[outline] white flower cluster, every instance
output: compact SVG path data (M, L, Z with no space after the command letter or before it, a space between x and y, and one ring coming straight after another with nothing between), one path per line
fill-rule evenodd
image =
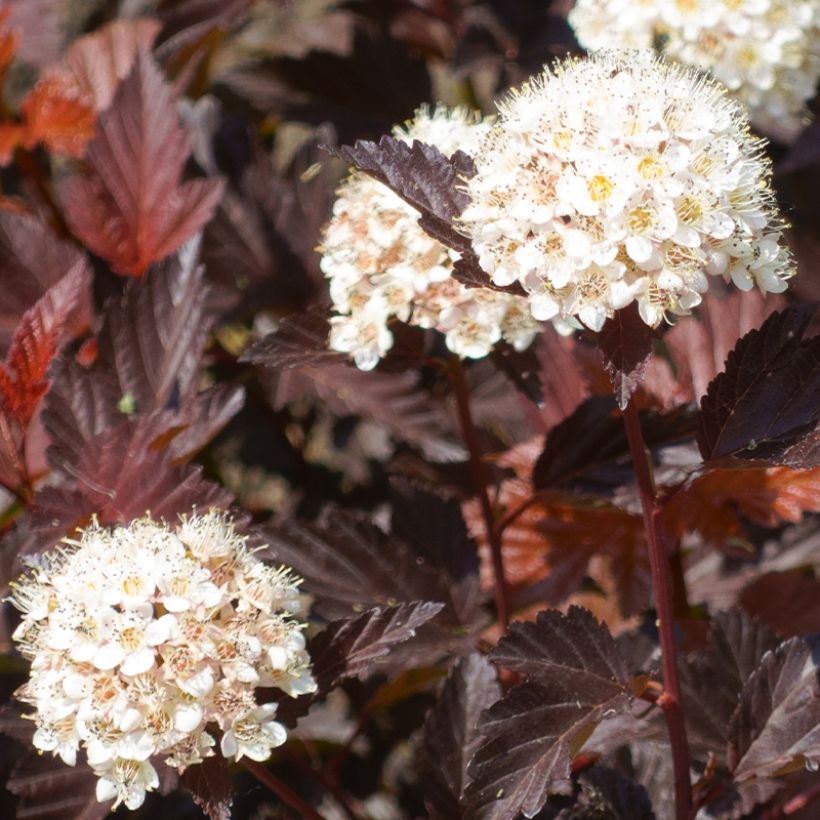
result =
M814 95L820 72L820 2L816 0L578 0L568 18L582 46L590 50L611 48L640 49L659 48L665 56L697 68L709 71L749 108L752 122L765 131L793 137L806 115L805 103Z
M762 153L762 142L750 134L739 104L727 98L719 85L692 70L656 59L649 51L619 56L604 52L582 61L566 61L514 91L500 106L500 120L475 157L477 174L463 184L472 201L461 217L462 227L471 238L481 264L499 286L519 281L528 294L533 317L544 321L557 315L576 318L595 331L615 312L636 300L644 322L654 327L671 314L687 314L708 288L708 275L719 275L744 290L783 291L792 272L789 253L780 243L782 227L768 183L771 165Z
M498 340L505 339L520 351L530 345L538 329L523 298L488 289L468 288L450 276L458 255L427 235L418 225L419 213L384 185L356 170L340 186L332 217L323 234L321 268L330 281L330 293L337 315L331 319L330 347L352 354L359 369L371 370L394 343L388 324L393 317L426 328L436 328L445 334L448 349L462 356L476 358L487 355ZM397 126L392 135L408 143L416 140L433 145L448 157L459 149L471 154L491 127L491 122L463 108L449 109L438 107L432 111L422 107L404 129Z
M207 727L214 724L221 732L221 751L225 758L263 760L286 739L286 729L274 720L276 704L257 704L253 688L270 685L294 696L315 690L301 624L293 618L303 613L297 580L286 568L273 569L252 555L225 512L215 510L183 519L174 529L147 517L109 531L94 523L82 531L81 538L52 553L13 585L11 601L25 614L13 637L31 663L30 679L15 695L35 707L35 748L56 754L73 766L81 745L97 777L97 798L135 809L159 782L150 758L158 754L179 772L213 754L215 739Z

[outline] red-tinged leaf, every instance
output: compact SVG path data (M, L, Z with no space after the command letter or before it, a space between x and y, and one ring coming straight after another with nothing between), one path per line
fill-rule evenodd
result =
M167 446L168 421L154 416L126 420L90 439L83 447L77 459L70 467L61 486L45 487L35 495L32 517L22 553L39 552L52 546L76 527L85 525L94 513L102 524L129 523L149 512L156 518L173 520L180 514L190 512L192 508L229 507L233 499L232 495L221 487L203 479L201 466L175 466Z
M478 653L472 653L461 660L453 669L442 689L437 704L427 715L422 742L418 755L426 807L432 820L449 820L462 816L461 800L467 783L467 766L482 740L479 729L481 713L500 698L501 692L496 673L485 657Z
M188 767L181 777L182 786L191 794L194 801L210 820L231 820L231 808L233 800L232 778L227 763L220 755L204 759L202 763Z
M129 74L140 50L149 50L159 31L159 23L149 19L122 19L111 22L97 31L76 40L60 63L44 71L35 86L22 102L22 112L25 122L29 147L41 142L53 151L80 157L95 134L97 115L111 105L117 86Z
M820 581L811 572L801 568L761 574L743 589L738 599L738 604L785 637L806 636L820 632Z
M583 371L593 363L597 364L598 360L593 347L583 345L577 337L560 335L548 322L540 334L535 348L540 364L540 372L539 379L543 393L543 406L539 411L547 429L550 429L568 417L589 394L590 390Z
M73 244L59 240L45 222L30 214L0 209L0 273L3 283L0 293L0 352L6 353L22 316L53 286L75 269L87 267L84 256ZM67 332L72 335L88 324L91 314L91 296L89 288L77 292L75 310L66 319Z
M77 767L70 767L50 754L38 755L29 752L20 760L7 783L7 789L18 797L16 816L18 820L102 820L111 811L111 801L104 803L97 802L95 792L97 778L83 760Z
M397 438L420 448L428 458L438 461L454 461L464 458L464 448L457 441L451 418L440 404L436 404L431 396L418 388L419 374L413 371L395 373L369 372L358 370L342 355L327 349L326 320L315 314L310 313L284 320L279 329L255 344L243 355L242 360L258 364L271 372L271 402L276 409L305 395L319 400L334 413L341 416L358 415L382 425Z
M153 262L159 261L177 249L209 220L221 196L221 181L200 179L181 183L182 170L189 152L188 139L178 120L171 92L157 67L146 54L140 52L131 72L119 88L109 109L99 117L97 137L88 145L89 173L76 175L67 180L63 189L65 212L71 228L94 252L108 260L116 271L125 275L141 276Z
M762 459L780 463L789 449L814 429L820 417L820 335L807 339L803 337L816 311L812 306L793 306L769 317L759 330L753 330L742 338L728 357L725 370L712 381L701 403L701 426L698 441L704 459L717 459L728 456L746 459Z
M686 658L681 665L681 678L689 738L692 747L704 753L720 753L728 741L729 723L737 706L741 690L745 682L758 666L765 654L776 647L780 641L768 627L739 609L718 613L712 621L709 641L705 649Z
M48 455L54 466L72 465L88 440L122 421L124 413L147 415L165 410L169 428L184 428L170 446L175 458L185 458L204 446L241 407L245 398L240 385L217 385L199 394L203 348L213 320L204 310L208 292L202 267L197 264L197 243L188 243L174 257L152 270L144 279L129 282L120 300L107 303L103 327L98 339L96 360L87 368L71 357L61 362L56 371L54 388L47 401L43 420L53 443Z
M770 527L786 522L796 523L802 519L805 513L820 511L820 467L809 470L794 470L787 467L752 467L747 469L719 469L710 471L698 477L689 485L677 491L664 509L663 517L670 530L680 536L696 530L711 542L720 545L744 533L744 527L740 515L759 525Z
M465 794L469 818L511 820L520 812L531 818L541 809L550 794L571 794L571 762L596 724L628 708L630 674L609 632L586 611L572 606L566 616L552 610L540 613L535 623L515 623L490 656L494 663L523 675L528 679L514 688L484 714L482 731L488 739L473 757L468 769L470 781Z
M355 677L363 680L377 670L379 660L387 655L393 646L408 641L416 636L417 631L443 609L444 604L429 602L408 602L385 608L373 608L358 616L334 621L309 644L313 673L321 692L327 692L345 679Z
M731 753L734 761L733 774L737 782L774 775L804 761L820 761L820 682L818 678L818 640L792 638L764 657L759 667L746 681L730 727Z
M646 364L651 354L654 331L644 323L639 314L637 304L633 303L626 308L616 311L614 317L607 320L597 336L598 345L607 372L613 384L618 405L623 410L642 380Z

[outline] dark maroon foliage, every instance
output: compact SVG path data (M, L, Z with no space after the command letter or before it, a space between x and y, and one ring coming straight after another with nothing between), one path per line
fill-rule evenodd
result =
M305 635L318 690L295 698L275 688L257 690L258 701L274 703L289 740L265 762L230 765L218 754L180 774L155 759L161 785L133 815L154 820L375 817L457 820L663 820L677 816L667 668L663 666L657 624L662 605L671 606L694 817L716 820L809 820L820 805L820 299L819 127L809 124L792 146L771 145L777 195L788 215L798 273L782 297L729 290L716 276L693 314L652 332L632 305L607 321L601 332L560 336L549 324L526 351L501 344L484 360L455 363L437 332L391 324L395 345L374 371L360 371L345 354L329 350L330 301L319 249L340 179L354 167L389 187L417 211L420 227L459 255L452 275L466 285L522 293L490 283L459 224L474 158L391 137L390 130L437 94L491 112L494 99L556 56L578 51L565 20L570 3L487 0L376 1L176 0L136 3L12 0L0 5L0 572L0 597L24 566L38 562L95 518L105 527L149 515L168 520L213 507L228 509L262 561L292 567L310 604ZM33 724L13 696L29 672L11 637L19 616L4 600L1 619L0 817L34 820L99 820L112 814L82 756L74 768L32 746ZM647 490L671 589L661 598L651 573L641 501ZM641 480L623 421L627 406L639 420L649 473Z

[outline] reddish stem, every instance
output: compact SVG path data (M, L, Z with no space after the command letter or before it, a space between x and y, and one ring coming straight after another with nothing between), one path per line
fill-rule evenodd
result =
M795 814L805 808L820 797L820 783L813 786L804 792L790 799L781 809L781 814L785 817Z
M672 748L676 811L676 820L687 820L691 816L692 804L688 743L678 674L677 655L673 617L674 609L673 588L668 555L663 542L658 519L661 509L657 502L651 467L641 428L638 412L634 402L630 399L624 412L624 422L642 504L644 526L649 552L650 566L655 598L661 647L664 690L656 702L662 710L666 720Z
M306 820L325 820L325 818L300 796L277 778L265 767L244 757L240 762L261 783L280 799L284 803L290 807Z
M509 592L503 563L501 530L498 528L488 492L489 481L488 468L484 461L470 407L469 394L464 376L464 371L460 358L451 354L448 360L448 372L456 401L463 438L469 454L469 464L473 483L481 508L487 539L490 546L495 585L495 598L498 620L504 633L509 622Z

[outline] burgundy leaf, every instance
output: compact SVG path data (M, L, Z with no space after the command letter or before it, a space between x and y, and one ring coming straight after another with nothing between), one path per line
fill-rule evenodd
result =
M402 643L415 637L418 629L438 614L443 608L443 604L428 602L410 602L385 608L375 607L358 616L334 621L310 643L309 650L311 655L313 672L321 692L327 692L344 679L352 677L363 679L372 674L380 659L389 653L394 645Z
M705 459L716 459L727 456L749 459L763 459L788 465L788 451L816 426L820 417L820 336L807 339L803 337L816 311L815 306L791 306L769 317L760 329L751 331L740 340L727 359L725 370L712 381L701 403L701 426L697 442ZM801 457L801 466L808 466Z
M141 53L129 75L119 88L110 108L99 117L98 135L88 146L89 174L72 176L63 187L64 209L71 228L94 252L108 260L116 271L125 275L142 276L152 262L161 260L177 249L209 220L221 196L222 186L220 181L199 179L181 183L181 174L189 152L188 139L178 120L171 92L151 58Z
M535 623L515 623L491 655L492 662L525 676L526 681L514 688L484 714L482 731L488 739L474 757L468 769L471 780L465 795L470 818L511 819L521 812L528 816L536 815L550 795L571 793L571 761L597 723L628 708L630 674L609 632L588 611L572 606L566 616L554 610L539 613Z
M733 769L735 780L739 782L773 775L805 760L820 761L820 682L818 678L818 664L820 645L817 639L791 638L765 656L756 671L745 681L738 706L730 727L731 751L736 764Z
M437 703L426 718L422 743L419 754L425 803L431 818L445 820L461 817L461 801L467 782L467 766L482 740L479 729L481 713L501 697L501 692L496 673L483 655L473 653L463 658L453 670L443 687Z
M642 380L645 368L652 351L653 330L642 321L636 304L635 303L615 312L613 318L607 320L597 336L598 347L603 358L604 365L612 381L618 406L623 410Z
M807 572L805 568L794 568L787 571L760 573L740 593L738 604L785 637L806 636L820 632L820 582L811 571Z
M240 385L217 385L199 394L203 348L213 319L204 312L207 295L202 268L197 265L196 243L185 246L171 259L151 270L144 279L129 282L121 299L106 305L102 330L98 339L98 357L89 369L70 357L57 367L54 387L48 398L43 420L53 442L48 454L53 465L64 468L74 463L88 440L121 422L125 414L146 416L168 410L155 420L166 419L167 428L184 428L171 445L176 458L185 458L204 446L242 406L245 393Z
M231 809L233 798L232 778L227 763L219 754L205 759L199 764L188 767L181 777L181 784L191 795L195 803L210 820L231 820Z

